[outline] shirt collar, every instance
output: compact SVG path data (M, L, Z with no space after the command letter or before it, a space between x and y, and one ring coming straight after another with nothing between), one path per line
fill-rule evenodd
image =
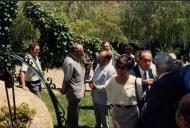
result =
M69 56L75 60L75 61L79 61L79 59L77 59L74 55L70 53Z
M101 68L104 68L108 65L110 64L107 62L105 64L101 65L99 64L100 69Z

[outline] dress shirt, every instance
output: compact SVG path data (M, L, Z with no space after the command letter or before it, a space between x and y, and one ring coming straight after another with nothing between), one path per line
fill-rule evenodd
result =
M113 67L112 63L109 63L103 66L99 65L98 65L92 78L92 80L96 85L96 89L91 91L93 92L92 93L93 101L99 104L106 105L110 104L111 103L107 102L107 98L105 89L106 85L106 81L108 80L116 74L115 68Z
M36 74L29 66L24 63L22 63L21 71L25 71L26 73L26 81L36 81L40 80L38 76ZM33 57L31 54L27 54L26 56L28 60L29 58L29 63L33 65L30 65L38 71L38 72L42 73L41 65L37 56Z
M146 72L146 77L149 78L149 73L147 72L149 71L145 71L139 66L138 65L140 73L142 78L144 79L144 76L145 72Z

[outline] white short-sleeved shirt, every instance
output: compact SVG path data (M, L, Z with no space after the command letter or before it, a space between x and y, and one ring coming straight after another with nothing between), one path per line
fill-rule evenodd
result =
M106 88L107 97L109 101L113 104L126 105L137 105L137 98L136 93L135 82L136 80L137 93L140 100L141 100L143 93L142 83L142 79L140 78L136 78L135 76L131 75L129 75L129 78L125 84L126 85L119 84L117 83L116 78L116 77L111 78L108 83L108 86Z
M26 73L26 78L25 76L26 80L27 81L35 81L39 80L38 76L36 74L29 66L24 63L22 63L21 71L27 72ZM40 63L38 57L34 58L29 54L25 55L29 58L29 62L33 64L32 65L35 69L40 70L40 73L42 71Z

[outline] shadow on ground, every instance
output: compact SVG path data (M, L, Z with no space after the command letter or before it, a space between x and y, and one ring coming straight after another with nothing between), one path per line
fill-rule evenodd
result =
M84 125L83 126L79 126L79 128L94 128L89 126Z
M88 125L84 125L82 126L77 127L80 128L93 128L95 127L86 126ZM58 126L54 126L54 128L60 128Z
M80 106L80 109L84 109L85 110L90 109L88 110L93 110L93 106Z

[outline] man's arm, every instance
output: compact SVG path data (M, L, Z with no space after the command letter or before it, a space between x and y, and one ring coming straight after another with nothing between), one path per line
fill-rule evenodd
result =
M69 83L72 77L73 71L73 67L71 63L64 63L63 66L64 73L64 77L62 85L62 89L60 90L62 94L65 94L67 89L69 85Z
M108 86L108 82L112 77L116 76L116 72L114 68L113 68L109 70L108 70L107 74L107 78L106 79L105 84L99 85L97 87L95 83L94 82L93 88L96 89L104 89Z
M20 72L21 86L24 90L28 90L26 83L26 73L28 69L28 66L24 63L23 62L20 70Z
M28 90L28 88L26 86L26 80L25 82L26 78L26 75L25 77L26 73L25 71L21 71L20 75L21 81L21 86L24 90Z

